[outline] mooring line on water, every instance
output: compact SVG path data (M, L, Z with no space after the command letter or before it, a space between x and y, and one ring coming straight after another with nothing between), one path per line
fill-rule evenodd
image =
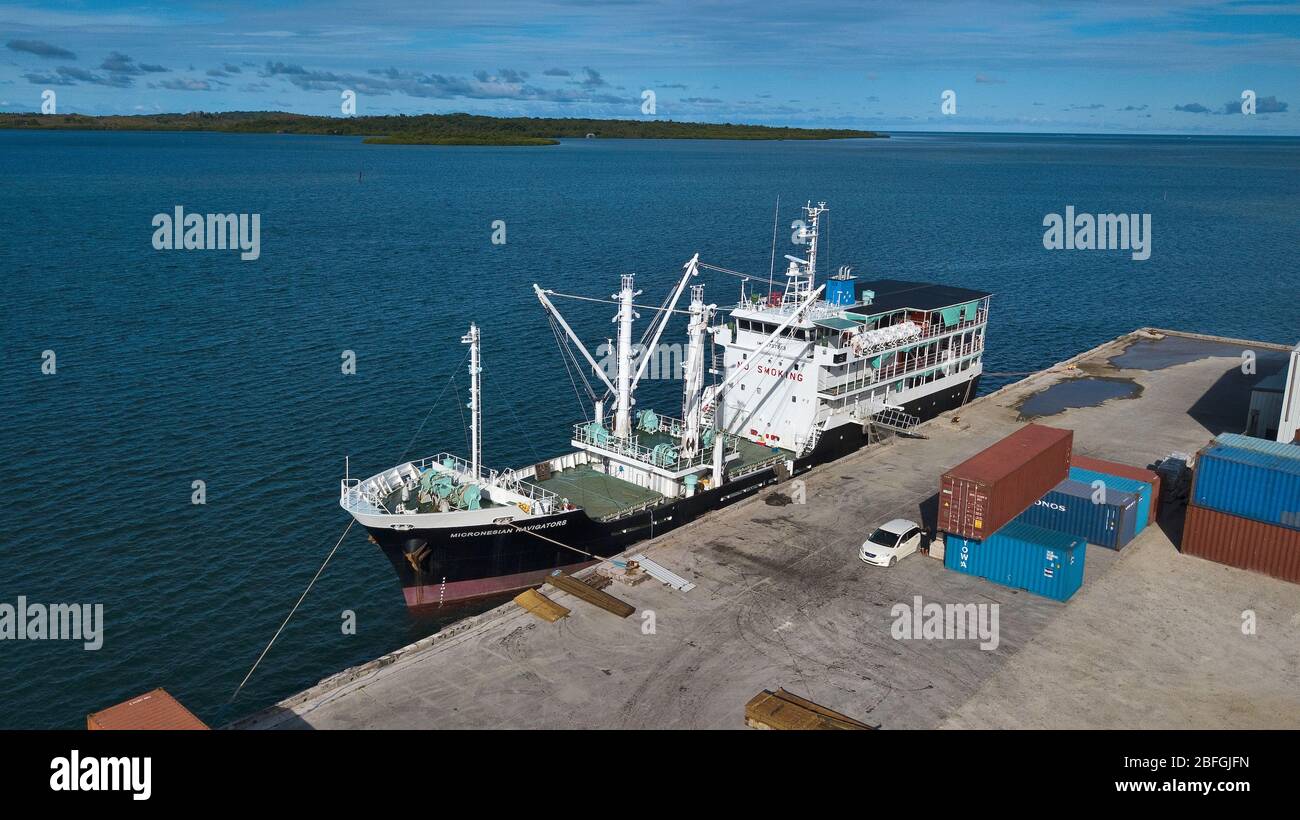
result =
M355 518L348 525L315 574L300 597L271 640L264 649L237 688L229 701L233 702L265 656L282 632L312 588L354 524Z

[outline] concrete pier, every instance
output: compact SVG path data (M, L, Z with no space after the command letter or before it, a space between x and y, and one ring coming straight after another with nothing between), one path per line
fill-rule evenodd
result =
M1021 403L1035 395L1038 412L1052 404L1052 385L1075 379L1103 379L1131 386L1130 397L1052 412L1034 420L1075 431L1075 452L1142 466L1173 451L1195 452L1217 433L1244 428L1251 384L1285 366L1288 347L1146 329L1122 337L930 421L920 429L926 439L897 439L801 475L805 503L795 503L792 481L634 548L697 585L684 594L654 581L608 589L638 609L626 620L550 589L547 593L573 613L547 624L510 602L388 656L348 670L237 724L237 728L744 728L744 704L762 689L784 689L862 721L888 729L945 727L1070 728L1300 728L1300 587L1177 553L1183 508L1172 508L1120 553L1089 545L1085 586L1065 605L948 570L920 553L888 569L864 565L855 553L867 534L887 518L904 517L933 525L939 473L1022 425ZM912 604L917 595L926 603L999 603L999 641L995 650L980 649L979 640L896 640L891 633L895 604ZM1242 351L1253 351L1256 374L1242 374ZM1242 633L1248 611L1254 615L1255 634Z

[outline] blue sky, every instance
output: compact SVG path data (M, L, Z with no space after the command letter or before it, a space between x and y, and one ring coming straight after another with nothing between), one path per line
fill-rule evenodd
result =
M486 114L642 118L642 91L656 92L656 118L908 130L1300 134L1300 4L1268 0L1148 2L851 2L541 0L441 2L437 0L254 2L0 2L0 111L38 111L44 88L57 91L59 113L137 113L234 110L277 110L339 116L341 89L356 90L358 114L473 112ZM1245 117L1238 108L1245 88L1256 92L1257 114ZM943 114L940 99L948 88L956 92L956 114Z

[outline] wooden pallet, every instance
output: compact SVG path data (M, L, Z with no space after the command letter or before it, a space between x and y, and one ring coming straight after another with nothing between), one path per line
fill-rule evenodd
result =
M537 617L548 622L554 622L568 615L571 610L553 601L533 588L529 589L514 598L514 602Z
M809 730L867 730L876 728L790 693L783 689L775 691L765 690L749 701L745 708L745 722L749 727L762 729Z
M566 592L591 604L626 619L635 612L635 607L619 599L566 574L550 575L545 579L546 583Z

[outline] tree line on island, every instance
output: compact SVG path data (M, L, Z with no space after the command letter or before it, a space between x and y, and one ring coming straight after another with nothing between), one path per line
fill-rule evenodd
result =
M464 114L440 114L343 117L325 117L276 112L194 112L178 114L88 116L77 114L0 114L0 128L21 129L178 131L359 136L367 143L382 144L464 145L552 145L564 138L781 140L812 140L886 137L874 131L683 122L668 120L629 120L569 118L498 117Z

